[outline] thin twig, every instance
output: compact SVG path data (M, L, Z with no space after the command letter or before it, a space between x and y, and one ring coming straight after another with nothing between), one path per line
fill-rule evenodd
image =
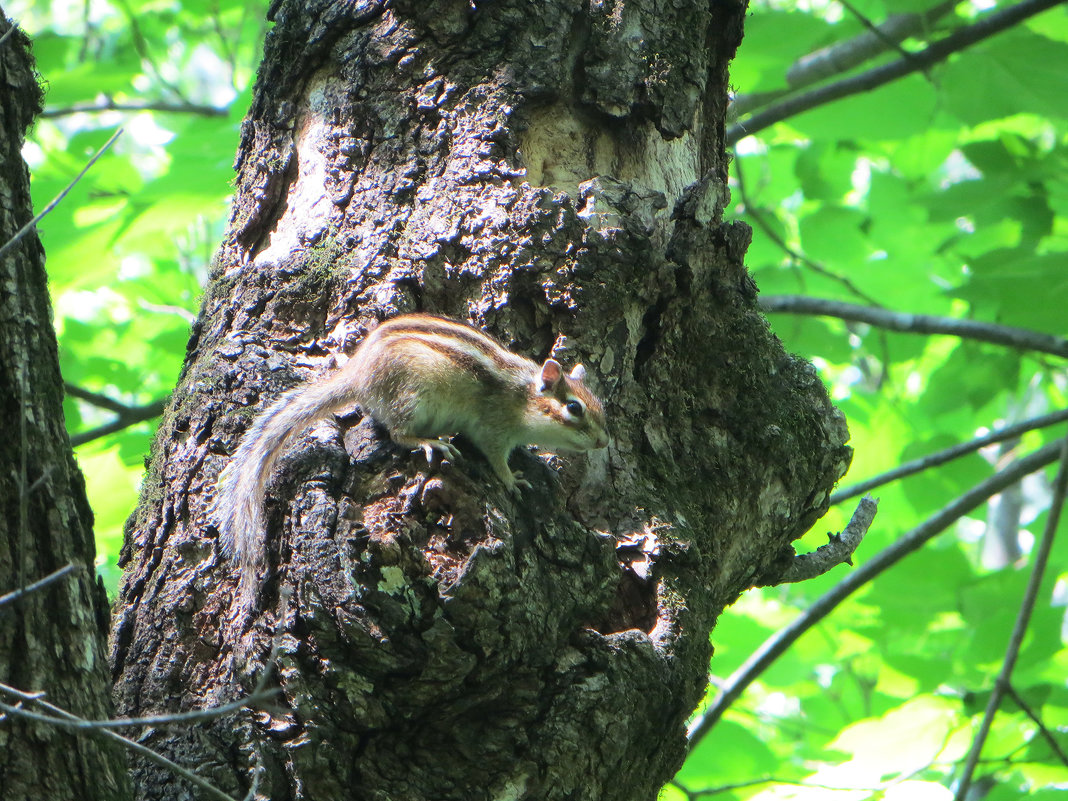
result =
M120 127L96 153L91 157L86 165L79 173L42 211L23 226L0 248L0 256L2 256L16 244L22 237L36 226L38 222L54 208L70 191L74 186L113 143L124 130Z
M156 727L182 725L217 718L273 698L281 691L277 689L258 689L249 695L237 700L215 707L175 713L147 716L136 718L121 718L92 720L80 718L72 719L56 717L34 713L34 719L70 730L111 729L144 726ZM17 689L0 683L0 692L11 694L21 694ZM43 692L35 697L43 697Z
M1064 0L1026 0L1016 5L993 12L981 20L958 29L941 40L914 54L908 59L901 59L787 99L754 114L745 120L730 127L726 134L726 144L729 148L743 138L765 129L776 123L801 113L851 95L871 90L911 73L925 69L944 60L954 53L964 49L1017 24L1027 18L1060 4Z
M769 224L751 201L748 191L741 159L735 159L734 164L735 174L740 194L747 214L769 239L793 260L808 267L815 272L839 283L847 290L858 298L872 305L881 305L873 298L865 293L848 278L833 271L789 246Z
M745 780L739 782L696 790L689 790L676 780L668 783L685 794L690 799L698 799L735 791L765 784L784 785L815 790L823 790L835 792L856 792L860 789L865 789L873 793L879 791L880 787L861 788L855 785L835 785L814 782L809 779L804 780L784 777L765 776L760 778Z
M966 761L955 795L956 801L962 801L966 798L978 760L1003 694L1010 685L1012 672L1018 657L1045 573L1068 487L1068 436L1060 445L1060 467L1054 484L1053 495L1042 538L1034 555L1033 565L999 675L995 682L979 728Z
M768 638L721 686L718 694L707 710L691 724L688 737L691 750L710 731L726 710L756 678L805 632L825 617L851 594L943 531L960 518L1025 476L1042 468L1059 457L1062 443L1052 443L1016 461L978 484L900 538L893 544L851 573L816 601L792 622Z
M91 4L93 0L83 0L82 7L82 15L81 22L83 29L83 33L81 37L81 43L78 56L79 63L85 63L88 56L88 50L90 42L90 33L92 25L91 20Z
M788 313L835 317L844 320L867 323L880 328L907 333L924 334L942 334L1011 347L1016 349L1037 351L1068 358L1068 340L1063 338L1026 329L958 318L903 313L826 299L792 295L788 296L762 296L759 300L759 308L766 313Z
M43 692L31 693L0 683L0 692L13 696L21 702L35 702L53 714L48 715L24 709L19 705L12 705L0 702L0 721L6 716L20 717L56 727L85 733L90 736L110 738L205 790L211 797L228 801L236 801L201 777L152 750L116 733L111 729L134 726L160 726L187 725L192 722L220 717L247 708L252 704L272 698L281 692L280 688L266 688L270 678L270 667L275 664L281 647L282 633L278 631L272 641L272 648L253 692L242 699L208 709L136 718L123 718L103 720L87 720L45 701ZM287 613L291 597L288 593L282 595L281 617ZM248 798L254 797L260 777L254 773Z
M232 82L236 61L236 56L235 49L226 36L221 24L219 3L218 0L214 0L209 11L213 30L218 40L224 59L230 68L231 82ZM237 32L236 38L240 38L240 27Z
M185 103L150 102L146 103L123 103L115 101L109 98L102 103L82 103L66 107L45 109L38 117L45 118L55 118L80 113L90 113L112 111L121 111L132 112L149 111L169 113L188 114L210 117L225 117L229 114L229 110L208 105Z
M1011 683L1006 688L1006 692L1014 701L1035 724L1038 730L1062 764L1068 767L1068 756L1041 719L1020 695Z
M10 603L26 595L40 590L72 573L83 571L83 566L73 563L69 564L30 584L0 596L0 606Z
M840 534L831 536L830 541L811 552L795 556L791 564L774 585L793 583L810 579L822 575L839 564L846 563L852 565L851 558L863 539L871 524L877 511L878 501L866 495L860 502L846 527Z
M888 50L894 50L898 52L904 60L912 60L913 54L903 48L899 41L889 36L879 27L874 24L847 0L838 0L839 3L848 11Z
M871 478L846 487L833 494L830 499L830 505L838 504L883 485L945 463L993 444L1014 438L1023 433L1068 420L1068 408L1007 426L985 435L905 463L891 470Z
M108 739L117 742L148 760L162 766L200 788L209 796L220 801L237 801L203 778L151 749L111 730L102 728L86 729L86 735ZM36 703L56 715L69 720L79 720L77 716L40 698L39 694L26 693L4 685L3 689L26 701ZM0 709L4 709L8 714L24 717L36 717L35 713L30 713L18 707L0 704Z
M152 55L151 50L138 22L138 16L134 11L127 0L119 0L118 4L126 16L135 50L143 63L149 67L155 78L163 86L184 102L187 102L180 88L165 78L162 71Z

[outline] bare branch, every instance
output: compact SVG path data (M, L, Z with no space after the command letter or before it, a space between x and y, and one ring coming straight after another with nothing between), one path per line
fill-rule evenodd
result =
M747 214L766 236L794 261L805 265L817 273L838 282L847 290L858 298L870 304L878 306L878 302L860 289L846 276L836 273L805 255L791 248L766 221L749 196L741 159L735 159L734 164L735 174L740 194Z
M1038 730L1062 764L1068 767L1068 756L1059 744L1047 726L1010 683L1005 687L1005 691L1013 700L1035 724Z
M97 152L91 157L86 165L72 181L39 213L17 231L0 249L0 256L2 256L16 244L27 233L35 228L36 224L60 202L103 154L115 141L124 130L120 127Z
M780 121L844 97L871 90L911 73L925 69L944 60L953 54L1005 30L1034 15L1060 4L1064 0L1025 0L1017 5L994 12L974 23L960 28L939 41L905 59L900 59L785 100L756 113L728 129L725 142L729 148L743 138L763 130Z
M65 107L46 109L38 116L42 118L56 118L81 113L89 113L111 111L121 111L132 112L149 111L169 113L190 114L208 117L226 117L229 113L228 109L205 105L182 102L178 103L157 102L141 103L122 103L109 98L101 103L83 103Z
M108 729L93 728L85 731L88 736L105 738L118 743L151 761L164 767L198 787L209 797L222 801L237 801L206 780L151 749ZM36 703L59 717L69 721L81 720L77 716L59 707L44 701L39 694L27 693L5 685L0 685L0 688L24 701ZM0 708L10 715L34 719L45 717L16 706L0 703Z
M77 564L71 563L51 573L40 580L0 596L0 606L5 605L29 594L40 590L71 574L82 571L83 567Z
M900 538L892 545L852 572L792 622L767 639L720 687L718 694L707 710L691 724L688 737L691 750L712 729L726 710L756 678L805 632L825 617L851 594L943 531L956 521L1007 487L1056 460L1060 455L1062 444L1058 442L1046 446L1016 461L980 483Z
M881 28L874 24L847 0L838 0L839 3L867 28L869 33L887 50L893 50L899 53L904 60L912 60L913 54L901 48L900 39L891 38L883 32Z
M115 400L109 396L88 390L65 381L63 385L65 394L104 409L121 414L131 411L131 406Z
M1015 349L1036 351L1068 358L1068 340L1063 338L1026 329L964 319L903 313L820 298L801 296L764 296L759 299L760 309L767 313L790 313L837 317L844 320L867 323L885 329L914 334L942 334L1007 346Z
M253 692L244 698L212 708L185 712L136 718L123 718L103 720L88 720L47 702L44 692L26 692L0 682L0 692L19 699L16 705L0 702L0 723L8 716L19 717L96 737L105 737L118 742L147 759L164 767L202 789L211 797L223 801L236 801L201 777L147 747L116 733L111 729L135 726L184 726L193 722L221 717L247 708L253 704L271 699L281 692L280 688L266 689L271 675L268 667L276 664L283 637L279 630L275 636L263 671ZM286 616L291 598L289 593L282 593L280 615ZM44 714L22 708L22 703L37 704L52 714ZM253 776L247 799L255 797L259 779L259 774Z
M180 98L184 101L183 93L177 85L166 79L159 65L154 58L152 50L141 30L139 18L127 0L118 0L118 5L126 16L135 49L143 64L150 68L156 80L176 97Z
M845 72L884 52L889 42L897 49L904 39L927 30L942 17L953 11L957 4L954 0L950 0L921 13L891 15L873 30L823 48L800 58L787 70L786 79L791 89L798 89Z
M839 564L846 563L852 565L851 557L866 534L877 512L878 500L866 495L860 502L845 529L839 534L829 536L829 542L821 546L814 551L796 556L786 571L774 585L793 583L813 578L823 574Z
M215 707L184 712L132 718L123 718L90 720L77 717L71 718L31 713L26 714L38 721L69 730L115 729L142 726L169 726L182 725L221 717L273 698L281 691L277 688L271 690L258 689L253 693L238 700ZM16 696L22 698L23 692L0 682L0 692ZM32 693L35 701L44 697L44 693Z
M1068 408L1001 428L988 434L905 463L891 470L840 490L831 496L829 504L834 505L843 502L877 487L953 460L960 457L977 451L986 446L1014 438L1023 433L1068 420Z
M138 407L123 407L124 411L119 411L117 418L113 421L90 430L71 436L71 444L76 447L119 431L141 422L152 419L161 415L166 407L169 397Z
M1061 463L1054 485L1053 494L1043 536L1034 555L1034 562L1001 668L967 759L955 795L956 801L965 801L978 760L1003 694L1010 685L1012 673L1021 648L1046 570L1068 487L1068 437L1059 445Z
M816 789L837 792L855 792L859 789L865 789L872 793L877 793L880 787L873 787L861 788L857 785L833 785L806 780L775 776L765 776L758 778L696 790L689 790L675 779L668 784L684 793L691 801L766 784L771 785L786 785L809 789Z

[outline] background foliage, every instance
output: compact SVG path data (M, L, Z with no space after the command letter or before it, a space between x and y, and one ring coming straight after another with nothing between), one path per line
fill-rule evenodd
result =
M32 1L7 4L5 11L29 33L46 92L46 111L33 132L25 154L31 170L34 201L38 210L60 192L120 125L122 136L38 227L47 253L63 375L67 384L104 400L68 397L64 408L72 435L86 437L121 416L166 397L175 384L210 260L223 232L240 123L250 103L252 81L266 27L264 6L253 0L133 0L41 3ZM152 418L77 447L96 519L100 566L110 590L118 584L114 566L125 520L134 506L156 419Z
M237 138L265 28L262 4L237 0L129 0L39 3L23 1L5 8L32 36L48 105L27 149L38 209L60 191L120 124L126 132L39 228L47 251L64 376L69 385L66 413L96 515L101 569L111 586L123 521L132 508L155 421L145 420L100 437L102 425L147 417L175 383L213 249L221 237ZM1068 16L1062 8L1045 12L887 86L800 113L737 142L732 212L756 229L747 262L764 295L808 295L898 311L986 321L1064 336L1068 317ZM1001 664L1050 504L1049 481L1040 473L966 517L853 595L774 663L702 738L664 798L948 799ZM856 455L847 482L864 478L1010 422L1066 407L1063 359L949 335L904 334L829 317L775 315L770 321L789 348L814 360L850 423ZM1068 653L1064 645L1068 543L1056 542L1012 682L1017 698L1003 703L981 758L976 789L990 799L1051 798L1068 787ZM934 6L931 0L866 0L854 3L755 0L732 75L741 112L764 109L788 89L787 72L804 55L857 36L895 14L931 12L901 47L910 52L1000 8L987 1ZM1036 431L880 488L881 512L856 558L861 564L1001 466L1064 434L1063 425ZM713 690L763 641L843 578L842 567L817 580L747 593L714 631ZM824 530L840 531L853 508L850 502L836 508L799 548L820 546ZM857 71L904 56L885 43Z

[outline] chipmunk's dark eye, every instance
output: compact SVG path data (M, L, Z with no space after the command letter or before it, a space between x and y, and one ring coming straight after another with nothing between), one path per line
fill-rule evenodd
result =
M565 407L569 414L575 417L580 417L583 415L584 409L581 403L576 400L567 401L566 407Z

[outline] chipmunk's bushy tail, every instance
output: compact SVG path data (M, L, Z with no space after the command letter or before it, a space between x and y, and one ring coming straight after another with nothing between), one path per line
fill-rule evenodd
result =
M251 607L260 574L266 562L266 539L263 508L266 488L274 467L288 443L311 424L357 401L343 370L328 380L297 388L284 394L259 416L244 437L231 462L219 476L212 518L218 527L222 550L234 560L240 571L240 597L243 605Z

